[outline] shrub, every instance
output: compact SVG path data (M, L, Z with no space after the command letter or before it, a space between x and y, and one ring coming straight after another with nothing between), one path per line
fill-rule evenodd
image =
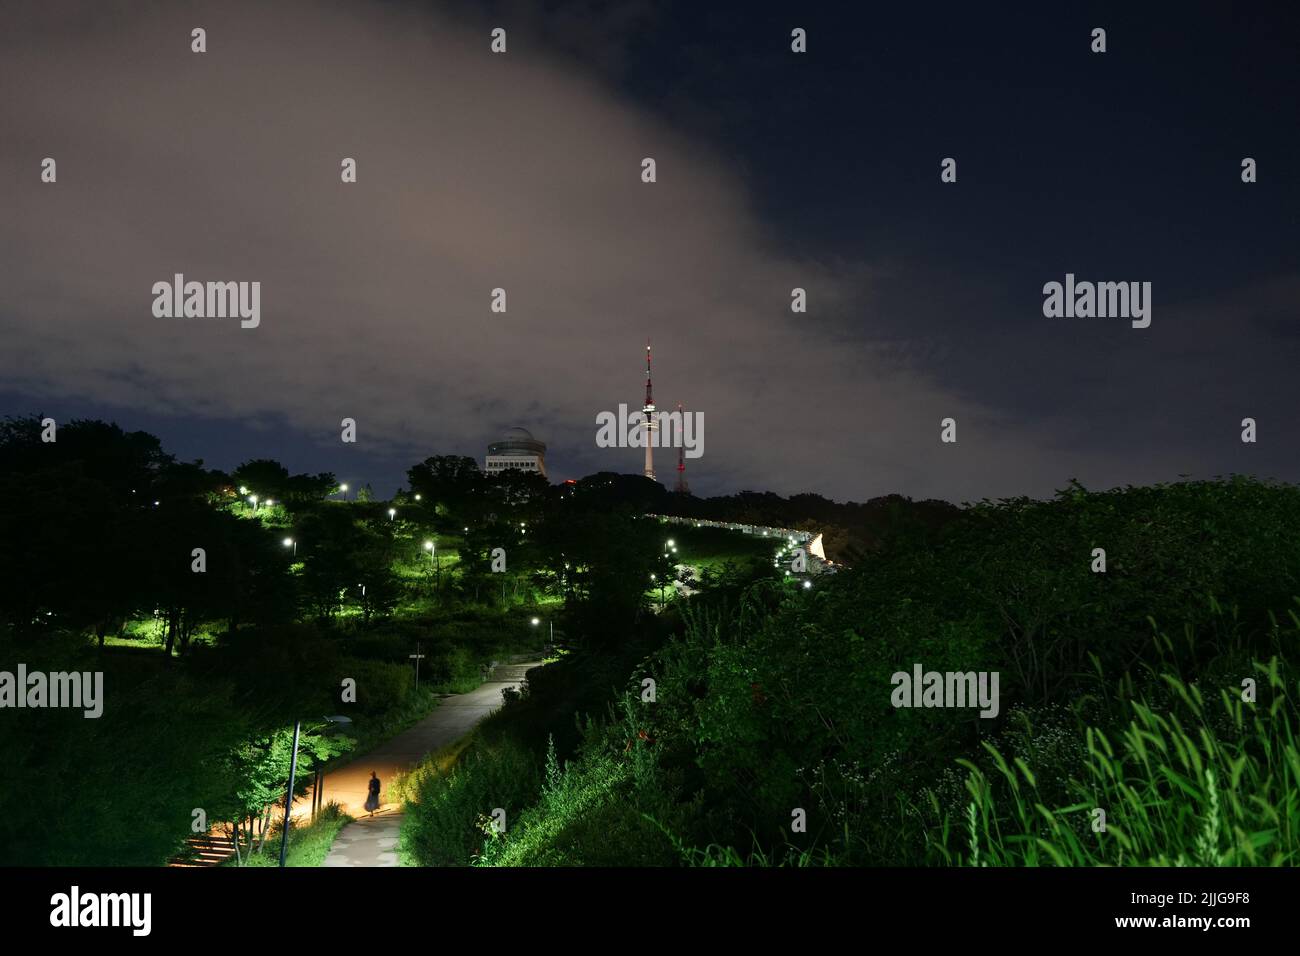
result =
M540 784L540 772L533 755L520 746L508 740L489 745L475 744L448 773L431 764L422 768L411 785L415 801L406 803L406 816L402 831L402 852L419 866L460 866L473 864L490 838L485 825L496 808L505 809L507 829L514 824L515 817L536 797Z
M345 657L338 662L339 680L352 677L356 682L357 696L355 706L361 713L371 715L380 714L400 706L407 697L413 686L413 672L410 667L359 658Z

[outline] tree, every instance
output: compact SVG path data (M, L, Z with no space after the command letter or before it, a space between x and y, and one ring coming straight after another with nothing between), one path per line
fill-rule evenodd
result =
M0 551L0 622L16 633L32 635L59 629L81 632L92 628L102 645L105 635L143 601L138 527L144 514L153 507L156 479L174 464L155 437L142 432L128 433L102 422L74 420L57 429L55 442L41 442L41 417L8 418L0 426L0 537L6 544Z
M322 500L332 494L337 486L336 476L330 472L323 472L315 475L300 474L291 476L283 493L283 499L290 504L306 504Z
M341 608L345 595L352 595L358 602L367 623L373 615L385 615L395 606L400 595L400 586L391 569L395 548L391 523L387 521L368 523L356 520L354 509L328 509L316 511L303 521L303 535L313 543L304 558L302 580L305 596L320 619L333 618Z
M226 818L225 827L227 837L234 847L238 864L244 865L253 853L261 853L272 824L273 811L282 806L288 784L293 753L293 727L285 727L250 738L227 755L228 778L237 782L231 792L215 809L219 815ZM300 770L323 763L335 755L348 752L355 744L355 739L346 736L329 734L327 722L318 721L302 724L298 744L299 772L295 781L294 797L306 793L311 775Z
M151 591L156 607L163 611L166 623L164 651L169 658L174 648L185 653L199 624L206 620L229 619L236 614L240 602L238 553L236 547L236 529L242 519L194 502L181 501L151 510L145 526L142 544L149 561Z
M325 472L314 475L303 474L291 475L288 469L277 461L266 459L254 459L241 464L231 476L236 486L247 488L250 493L255 493L262 499L269 499L291 505L300 505L322 500L334 492L337 486L334 474Z
M420 494L423 501L433 508L440 508L452 521L465 519L467 508L482 490L485 478L474 459L463 456L430 456L407 471L411 492Z
M223 491L231 485L232 478L219 471L204 469L201 459L192 463L170 462L159 469L153 492L153 499L166 503L186 499L207 502L221 500Z
M595 644L615 643L641 614L646 604L646 595L652 585L651 575L663 557L660 530L656 524L614 512L589 513L577 508L565 521L553 520L546 523L541 545L547 566L554 568L569 565L564 573L567 590L566 604L577 625L576 631Z
M253 459L245 462L236 468L231 477L237 485L248 489L250 493L256 493L261 499L284 500L288 491L290 476L289 470L278 462L268 459Z

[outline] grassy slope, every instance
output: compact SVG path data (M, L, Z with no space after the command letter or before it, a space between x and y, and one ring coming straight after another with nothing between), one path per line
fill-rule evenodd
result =
M693 621L688 634L644 665L659 681L659 702L651 709L629 693L626 709L590 729L574 761L543 774L535 750L506 734L420 796L437 805L441 827L472 827L478 804L506 793L494 762L513 767L531 754L530 781L505 795L513 802L507 834L461 841L473 850L459 860L450 841L412 842L411 855L441 853L447 862L511 865L858 863L985 865L1294 864L1300 860L1300 758L1294 647L1300 638L1300 489L1235 479L1092 494L1073 489L1051 503L1006 502L977 508L938 537L900 546L809 595L755 594L746 612ZM902 711L889 707L889 673L912 659L956 669L1002 670L1004 699L1001 719L985 723L948 710ZM789 834L790 806L808 810L809 833ZM1108 545L1108 574L1091 573L1091 547ZM544 708L552 690L540 685L530 709ZM1242 699L1245 678L1256 680L1256 701ZM1106 811L1106 829L1095 829L1097 808Z

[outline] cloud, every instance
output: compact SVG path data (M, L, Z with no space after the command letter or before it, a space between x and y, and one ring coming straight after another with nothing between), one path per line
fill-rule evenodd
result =
M0 122L15 145L0 156L6 212L0 243L6 349L0 355L0 388L248 424L267 418L336 444L342 417L356 418L362 453L413 456L452 451L475 454L506 425L523 424L551 441L552 471L638 470L639 452L595 448L595 414L641 399L643 340L653 337L659 405L682 403L705 414L705 456L687 465L696 490L751 487L862 498L891 491L962 498L1021 491L1048 492L1074 473L1121 474L1120 458L1060 448L1050 428L1008 415L897 347L898 314L885 315L874 285L892 268L875 262L805 260L756 216L743 179L717 149L683 134L607 85L631 16L617 21L597 69L511 25L509 54L492 55L483 25L380 3L223 2L190 11L167 5L66 4L56 17L35 3L14 7L0 51ZM247 331L235 320L154 318L150 288L176 273L190 279L261 282L262 325ZM939 445L939 420L959 419L959 445ZM790 314L790 289L808 288L810 315ZM39 161L57 159L58 184L39 184ZM192 27L206 28L208 53L189 52ZM339 182L343 158L357 159L358 183ZM658 183L640 182L641 159L657 161ZM506 289L508 313L490 312L491 291Z

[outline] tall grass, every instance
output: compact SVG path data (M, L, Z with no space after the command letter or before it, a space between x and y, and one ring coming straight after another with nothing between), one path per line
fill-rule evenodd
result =
M484 851L494 832L488 824L495 809L505 810L508 827L518 813L534 800L540 786L540 773L529 751L510 740L492 745L476 742L461 755L434 754L400 784L407 801L399 851L404 861L419 866L470 866Z
M294 824L290 827L286 856L286 867L318 867L322 865L339 831L353 819L336 802L329 802L309 824ZM260 852L250 853L240 861L232 857L224 866L278 867L281 827L277 826L271 830Z
M1129 721L1107 733L1095 725L1081 728L1087 745L1081 769L1066 785L1072 802L1052 808L1043 801L1033 769L1019 757L1008 760L996 745L985 741L986 768L963 758L969 801L959 822L931 790L927 808L934 823L927 838L932 861L958 865L1019 866L1051 865L1068 866L1293 866L1300 862L1300 756L1296 696L1290 693L1277 657L1251 666L1258 688L1257 702L1244 701L1241 688L1225 688L1208 700L1198 685L1167 673L1159 675L1163 691L1129 701Z

